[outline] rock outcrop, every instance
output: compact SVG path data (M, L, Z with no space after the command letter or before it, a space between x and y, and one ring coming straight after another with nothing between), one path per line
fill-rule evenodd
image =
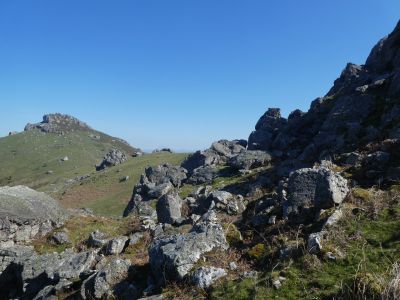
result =
M65 114L56 113L54 114L47 114L43 116L42 122L34 124L29 123L25 126L24 131L30 131L36 129L38 129L44 132L48 133L65 134L65 133L77 130L91 130L91 128L85 123L81 121L76 118Z
M67 213L54 199L43 193L35 191L25 186L20 186L10 187L6 186L0 188L0 244L6 242L26 242L38 236L43 236L51 231L53 228L61 226L67 217Z
M127 160L127 156L120 150L116 149L112 149L111 151L106 154L102 162L97 166L96 165L96 170L99 171L105 169L105 168L115 166L121 164Z
M179 188L187 178L187 172L184 168L167 164L166 164L155 167L149 167L145 169L145 173L141 177L140 182L134 188L133 194L131 199L124 211L124 216L134 213L138 215L145 215L150 216L155 215L155 211L151 206L151 201L159 198L171 191L175 188Z
M281 117L279 109L269 109L259 120L254 131L248 139L249 149L270 151L273 156L287 159L295 158L301 161L311 162L317 160L322 155L326 157L335 153L355 151L358 147L374 141L400 137L399 108L398 98L400 94L400 51L398 46L400 38L400 22L393 32L387 37L381 40L373 49L364 65L348 64L329 92L323 97L313 101L308 112L304 113L298 110L291 113L287 119Z

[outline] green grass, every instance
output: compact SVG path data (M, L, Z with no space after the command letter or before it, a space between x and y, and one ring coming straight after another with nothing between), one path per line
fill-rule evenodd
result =
M63 205L67 207L87 207L92 209L97 214L107 216L121 216L123 211L131 197L134 185L138 183L141 175L146 167L151 166L156 166L165 163L169 163L175 165L180 165L183 160L188 156L184 153L176 153L161 152L157 153L147 154L140 157L133 158L123 164L116 166L94 174L88 179L78 184L66 188L58 197ZM129 181L121 182L121 178L126 176L130 176ZM79 197L83 201L76 201Z
M107 152L114 147L121 149L130 155L135 149L105 134L95 131L76 131L63 135L44 133L38 130L34 130L2 138L0 138L0 185L26 185L32 188L50 193L58 189L65 184L66 179L74 178L78 176L93 172L95 169L95 165L99 163ZM97 140L89 137L90 134L100 135L101 139ZM62 162L61 158L68 156L68 161ZM53 172L47 175L48 170Z

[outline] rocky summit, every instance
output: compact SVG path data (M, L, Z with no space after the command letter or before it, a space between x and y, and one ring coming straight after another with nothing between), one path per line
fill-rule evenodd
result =
M115 139L93 131L85 124L74 118L60 114L46 115L41 123L26 126L26 132L8 136L6 141L17 141L24 134L35 134L34 138L50 137L49 133L57 133L57 143L61 143L68 134L79 132L79 141L87 139L95 145L92 153L98 153L96 165L90 163L90 170L79 168L78 155L66 152L64 146L46 161L39 159L33 170L44 176L54 176L51 181L45 181L34 173L32 181L22 178L14 179L16 172L2 178L9 185L0 187L0 299L315 299L400 299L400 237L400 22L391 33L376 44L364 65L348 64L325 96L313 100L307 113L296 109L285 119L278 108L270 108L262 114L248 140L218 140L207 149L188 154L173 153L169 148L145 154L123 146L115 147ZM32 183L38 191L47 188L52 197L26 186L18 185L19 181ZM17 157L19 149L12 143L7 152ZM73 177L67 181L56 173L63 171ZM18 171L30 170L26 163ZM107 147L96 142L108 140ZM65 183L60 189L54 189L61 182Z
M86 130L91 129L87 124L81 121L74 117L68 115L57 113L52 114L47 114L43 116L42 122L34 124L29 123L25 126L24 131L28 131L38 129L44 132L49 133L54 133L63 134L70 131L79 130Z

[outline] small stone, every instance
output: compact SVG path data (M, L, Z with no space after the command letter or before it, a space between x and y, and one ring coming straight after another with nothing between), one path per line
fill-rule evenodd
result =
M268 220L268 224L273 225L276 223L276 217L278 216L274 215L272 216L270 216Z
M308 251L312 254L316 254L320 252L322 250L321 239L321 233L319 232L315 233L310 234L308 239L307 246Z
M193 278L193 282L199 287L204 289L209 287L217 280L227 275L226 271L225 270L221 268L209 267L201 267L193 273L192 278Z
M233 271L237 269L238 268L236 263L234 262L230 262L229 265L229 269Z
M274 279L276 280L273 280L272 284L275 289L279 289L281 286L282 285L279 279Z
M325 256L328 260L335 261L337 259L335 255L331 252L327 252Z

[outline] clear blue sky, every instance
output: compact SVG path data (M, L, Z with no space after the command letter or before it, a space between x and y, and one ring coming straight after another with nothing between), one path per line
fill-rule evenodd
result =
M34 1L0 0L0 101L1 105L0 136L6 135L11 130L22 130L26 122L39 122L43 114L51 112L67 113L75 116L104 132L127 139L131 144L146 149L167 146L177 149L199 149L208 147L212 141L223 138L247 138L258 119L268 107L281 107L284 115L297 108L307 110L311 100L326 93L347 62L363 63L373 45L392 30L400 17L400 0L394 0L303 0L250 1L244 0L128 0L124 1L78 0L38 0Z

